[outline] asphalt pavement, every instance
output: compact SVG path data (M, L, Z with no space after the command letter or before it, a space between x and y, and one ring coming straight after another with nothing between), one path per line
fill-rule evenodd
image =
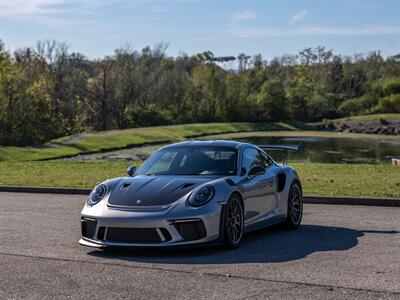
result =
M91 297L101 299L227 299L400 299L400 208L311 204L305 204L303 225L297 230L289 231L276 227L248 234L239 249L229 251L221 248L166 250L135 250L106 252L78 245L80 230L80 211L87 196L71 195L13 193L2 192L0 198L0 299L75 299Z

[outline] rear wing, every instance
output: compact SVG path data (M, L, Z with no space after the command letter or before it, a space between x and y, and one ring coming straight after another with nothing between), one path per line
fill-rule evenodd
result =
M284 151L284 155L283 164L286 165L287 163L288 153L289 151L293 152L297 152L302 151L304 147L303 143L300 143L296 145L290 145L276 144L258 145L259 148L263 150L273 150Z

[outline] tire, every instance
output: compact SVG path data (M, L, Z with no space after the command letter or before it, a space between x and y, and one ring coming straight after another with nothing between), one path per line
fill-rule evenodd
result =
M291 186L289 191L288 200L287 215L286 219L284 223L285 227L289 229L294 229L298 228L301 223L303 211L303 197L301 188L299 183L298 182L294 182Z
M223 212L223 221L221 225L223 226L223 241L225 248L229 249L233 249L238 248L242 240L244 232L244 211L242 202L238 195L232 195L225 206Z

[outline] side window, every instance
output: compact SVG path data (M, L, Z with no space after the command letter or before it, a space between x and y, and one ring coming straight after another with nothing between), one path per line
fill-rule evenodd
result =
M246 148L243 153L242 168L243 166L246 170L248 172L253 166L258 165L264 166L265 164L263 161L263 156L261 152L253 148Z
M263 162L263 166L267 168L268 167L272 164L272 162L271 158L266 155L265 154L261 152L262 160Z
M242 167L246 168L247 173L253 166L258 165L265 167L265 168L271 165L272 163L271 159L266 155L260 151L256 149L252 148L246 148L243 153Z

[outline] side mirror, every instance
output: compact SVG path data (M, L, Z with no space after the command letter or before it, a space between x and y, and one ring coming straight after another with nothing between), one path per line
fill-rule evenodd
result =
M250 170L248 174L249 177L253 177L257 175L265 174L265 168L263 166L259 165L254 165L256 166L253 166Z
M133 177L137 169L136 166L132 165L127 168L127 172L128 176L132 177L132 175Z

